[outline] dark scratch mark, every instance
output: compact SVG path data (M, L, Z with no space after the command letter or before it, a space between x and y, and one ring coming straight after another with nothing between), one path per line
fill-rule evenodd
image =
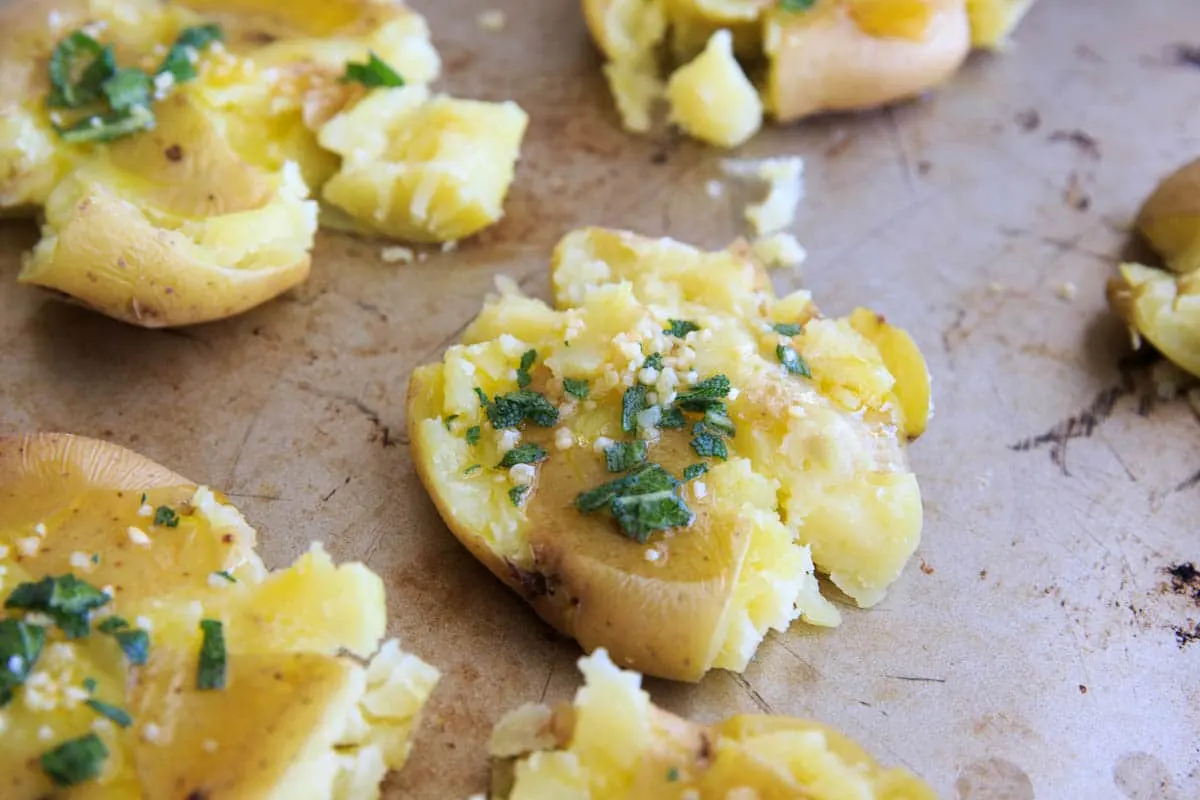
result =
M555 671L555 663L552 661L542 690L539 697L539 703L544 702L546 696L553 676Z
M239 493L228 491L223 493L229 497L247 499L256 499L268 501L280 501L286 499L281 496L276 496L247 493Z
M1087 249L1080 246L1079 241L1083 238L1084 234L1074 239L1066 239L1038 234L1022 228L1007 226L999 226L998 231L1004 236L1020 238L1045 244L1055 248L1061 253L1072 253L1088 257L1111 265L1113 259L1111 255Z
M1111 443L1106 440L1105 439L1104 444L1120 465L1131 482L1137 482L1137 478L1129 467L1120 453Z
M1067 143L1076 147L1083 155L1094 160L1100 160L1101 154L1099 143L1093 136L1080 129L1068 130L1056 130L1049 135L1048 140L1052 143Z
M1041 125L1041 119L1040 114L1036 109L1030 108L1017 113L1014 118L1016 123L1021 130L1025 132L1032 132L1038 129Z
M1133 393L1133 386L1127 383L1102 390L1088 407L1056 425L1046 432L1010 445L1008 449L1018 452L1027 452L1049 445L1051 459L1061 470L1064 476L1071 477L1067 464L1067 452L1068 444L1071 440L1091 437L1100 425L1112 415L1119 400Z
M770 705L748 681L743 675L731 671L730 674L736 683L742 688L755 704L763 713L770 714L775 713Z
M321 498L321 502L328 502L337 491L343 486L348 485L350 481L350 477L346 477L342 485L336 486L328 493Z
M1200 484L1200 470L1198 470L1171 490L1175 493L1186 491Z
M955 319L941 332L941 339L944 351L948 353L952 352L957 342L960 342L965 336L963 324L967 315L967 310L961 308L956 310Z
M378 412L357 397L316 387L306 381L302 381L294 384L298 389L326 399L336 401L352 407L364 416L371 424L382 441L382 447L391 447L398 443L407 444L404 437L393 438L389 427L383 423Z
M1196 69L1200 69L1200 45L1192 44L1180 43L1171 46L1169 60L1170 64L1174 66L1187 67Z
M1079 212L1085 212L1091 207L1092 201L1089 195L1084 192L1082 188L1082 184L1078 174L1073 171L1069 174L1067 184L1063 192L1063 200L1065 204Z
M356 299L352 301L355 306L375 316L380 322L387 323L390 321L386 313L376 305L370 303L360 299Z
M914 676L890 675L884 675L883 677L902 681L913 682L930 683L945 684L948 680L944 678L938 678Z
M172 328L159 328L156 332L160 334L177 338L197 344L207 349L212 349L212 344L204 339L194 335L184 330Z

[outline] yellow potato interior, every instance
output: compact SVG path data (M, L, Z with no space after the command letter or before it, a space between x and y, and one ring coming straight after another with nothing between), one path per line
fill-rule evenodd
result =
M694 681L712 667L743 670L768 629L784 630L797 617L822 625L838 624L840 614L819 593L813 565L863 606L878 602L918 544L921 525L921 494L904 458L902 442L923 430L929 411L928 378L922 358L908 337L873 315L865 335L849 320L821 319L807 292L776 299L760 266L731 252L705 253L675 242L589 228L566 236L556 251L553 278L557 310L508 289L490 301L441 363L417 369L410 387L409 420L419 471L448 525L473 553L530 601L539 614L590 650L605 646L618 662L657 675ZM687 469L708 471L684 482L678 493L694 516L690 524L652 533L641 543L624 536L609 513L583 513L575 506L578 495L617 477L606 465L606 448L644 440L645 458L679 479ZM722 439L726 457L702 455L694 440L696 415L675 427L656 427L676 398L715 375L727 378L731 388L722 402L735 435ZM552 424L497 428L481 401L514 392L524 371L527 391L543 396L557 415ZM623 424L623 403L635 387L649 398L632 431ZM501 464L514 448L535 448L543 457L528 465ZM807 375L789 373L780 353L803 360ZM670 335L673 320L695 326L684 335Z
M1143 337L1170 360L1193 375L1200 376L1200 271L1180 276L1138 264L1123 264L1120 269L1120 276L1109 282L1108 293L1110 305L1126 321L1137 337Z
M640 685L642 676L618 669L602 649L579 662L587 684L577 692L573 703L553 710L527 706L502 719L494 731L490 749L497 760L493 795L512 800L556 800L560 798L694 798L704 800L743 796L765 798L808 798L819 800L934 800L933 790L906 770L884 768L854 743L825 726L806 720L758 715L736 716L709 728L673 716L654 707Z

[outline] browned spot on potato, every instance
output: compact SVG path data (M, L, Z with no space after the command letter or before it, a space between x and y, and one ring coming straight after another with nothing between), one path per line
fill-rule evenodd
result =
M169 161L176 162L181 161L183 157L183 148L178 144L174 144L165 149L164 154Z

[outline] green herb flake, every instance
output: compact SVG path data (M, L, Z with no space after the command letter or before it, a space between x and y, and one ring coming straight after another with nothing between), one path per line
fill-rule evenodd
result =
M5 603L5 608L42 612L51 616L68 639L77 639L89 635L89 612L106 604L111 600L110 596L72 575L67 575L45 578L35 583L22 583L15 588Z
M614 473L628 471L645 462L647 457L647 442L640 440L630 442L618 442L605 449L605 455L607 470Z
M82 31L74 31L55 46L49 64L51 91L46 104L52 107L65 108L78 108L100 100L102 84L116 71L115 59L112 48L103 46L93 38Z
M101 557L99 553L93 553L90 558L91 564L98 565L101 561Z
M528 443L517 446L506 452L497 467L508 468L522 464L536 464L547 459L547 452L537 444Z
M467 467L464 471L464 476L469 476L474 474L481 469L481 464L474 464Z
M802 334L803 328L799 323L777 323L771 327L777 333L786 337L792 337Z
M197 690L219 690L225 688L227 675L227 657L223 631L223 623L217 620L205 619L199 622L203 637L199 657L197 675Z
M637 427L637 416L648 407L646 387L638 384L628 388L624 393L622 401L622 429L626 432L633 432Z
M89 694L94 693L97 687L97 682L94 678L88 677L82 683L82 685Z
M489 405L489 401L485 392L480 387L474 387L474 391L480 402L480 406L485 409Z
M129 629L129 623L123 618L119 616L114 615L104 618L97 626L97 629L102 633L111 634L121 630Z
M714 406L723 406L723 399L728 396L731 389L731 384L727 376L719 373L694 385L689 389L678 394L675 403L678 408L685 410L702 412Z
M776 354L780 362L789 373L795 375L800 375L806 378L812 378L812 373L809 366L793 347L785 345L779 345L776 349Z
M160 527L175 528L179 525L180 518L176 511L167 506L160 506L156 508L153 524Z
M518 391L498 396L486 406L486 414L493 427L499 429L517 428L522 422L528 421L540 427L551 427L558 421L559 413L556 407L541 393L525 390Z
M223 31L217 23L185 28L172 45L157 71L158 75L169 74L175 84L179 84L196 78L198 74L195 66L199 53L213 43L224 39Z
M65 128L56 128L61 138L68 143L98 143L110 141L154 127L155 117L149 109L141 106L136 106L126 112L114 112L86 117L75 124Z
M657 423L657 427L664 430L675 429L680 429L685 426L686 420L682 412L676 408L672 407L663 410Z
M508 493L509 498L513 506L517 507L521 507L525 497L531 488L527 485L519 485L511 488Z
M109 751L98 736L93 733L76 739L70 740L43 754L40 759L41 768L56 786L63 787L74 786L97 777L101 772L105 761L109 755Z
M43 649L46 637L45 628L15 619L0 620L0 709L12 700L15 689L27 680Z
M117 725L122 728L128 728L132 723L132 717L124 710L118 707L93 699L88 699L85 703L85 705L100 715L107 718Z
M582 379L564 378L563 382L564 386L564 391L569 395L579 400L587 400L590 394L590 386L588 380Z
M465 440L469 446L475 446L480 441L481 433L481 427L477 425L468 428L465 434Z
M680 777L680 773L679 769L675 767L671 767L667 773L667 781L673 783L678 781Z
M451 424L460 417L458 414L454 414L447 417L444 421L444 425L447 431L451 431Z
M668 320L669 326L663 332L678 338L684 338L690 333L699 331L700 327L691 321L670 319L672 320Z
M695 518L678 493L680 483L658 464L646 463L626 475L578 495L575 501L576 508L583 513L591 513L607 507L615 518L623 534L644 545L653 531L690 525Z
M529 371L532 367L537 357L537 350L531 349L522 354L517 373L517 384L519 389L525 389L532 381L532 377Z
M149 634L144 630L135 627L134 629L119 631L113 634L114 638L130 664L140 666L145 664L148 658L150 643Z
M131 112L134 107L150 108L153 86L150 76L140 69L134 68L119 68L103 83L101 88L112 110L119 113Z
M705 432L695 433L690 443L693 449L699 456L717 458L721 460L726 460L728 456L725 442L717 436Z
M704 413L703 423L709 432L716 432L722 435L732 437L736 435L736 428L723 403L709 408Z
M644 362L644 367L656 370L663 370L663 357L660 353L656 352L647 357Z
M690 481L695 479L708 472L708 464L700 463L696 463L685 468L683 472L683 477L685 481Z
M369 88L382 87L401 87L405 85L405 79L375 53L370 51L366 63L347 62L346 71L342 82L355 82Z
M785 11L792 12L802 12L811 10L816 4L818 0L780 0L780 8Z
M237 578L233 576L228 570L223 570L212 573L219 577L232 584L238 583Z

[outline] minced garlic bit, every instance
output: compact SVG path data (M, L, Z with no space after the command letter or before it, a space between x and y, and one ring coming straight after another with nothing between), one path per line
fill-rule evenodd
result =
M54 731L49 725L43 725L38 730L37 736L40 741L46 742L52 741L55 737Z
M144 503L138 508L137 515L140 517L150 517L154 515L155 511L154 507L148 503Z
M559 450L568 450L574 445L575 441L574 435L570 429L566 427L559 427L555 433L555 447Z
M14 543L19 554L23 556L30 557L37 555L40 548L40 540L36 537L29 537L25 538L17 538Z
M520 431L513 429L506 429L497 432L497 449L500 454L503 455L515 448L521 442L521 435Z
M705 187L706 193L710 198L715 199L720 198L723 194L724 190L724 186L721 181L715 179L711 179L706 182Z
M412 263L415 257L415 251L411 248L400 246L383 247L380 252L380 258L386 263L402 263L407 264Z
M81 551L73 551L69 558L69 562L72 568L79 571L87 572L92 570L94 566L89 555Z
M650 547L644 553L644 559L650 562L657 562L661 558L661 554L655 547Z
M1072 301L1077 296L1077 288L1075 284L1069 281L1063 283L1058 287L1057 292L1058 297L1062 300L1068 302Z
M497 32L502 30L506 27L507 19L506 15L503 11L496 9L482 11L477 18L477 22L480 27L486 30Z
M37 536L41 537L45 537L47 534L47 526L43 523L39 522L35 527L35 532Z
M509 479L514 485L525 486L532 484L536 474L536 468L530 464L519 464L512 466L509 470Z
M150 546L151 540L146 532L135 526L130 526L127 530L127 534L131 542L138 546Z
M144 741L153 744L160 744L163 740L162 730L156 723L146 723L142 728L141 736Z
M701 481L695 481L692 485L692 491L694 496L699 500L707 496L707 487L705 482Z

